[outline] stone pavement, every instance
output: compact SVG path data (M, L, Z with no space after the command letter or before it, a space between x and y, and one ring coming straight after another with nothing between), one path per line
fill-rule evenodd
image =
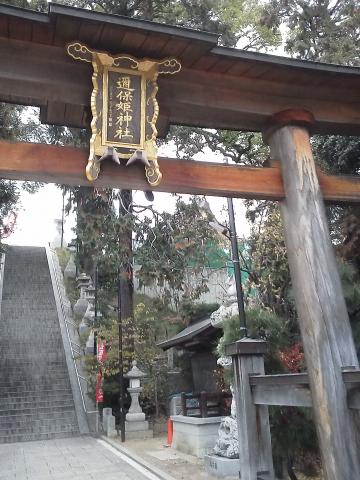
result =
M158 477L139 466L133 461L104 442L91 437L75 437L73 438L17 443L0 445L0 480L137 480L157 480Z
M210 476L205 470L203 459L180 452L172 448L166 448L167 440L166 436L158 436L150 439L134 439L128 440L124 443L121 443L119 438L110 439L122 452L127 453L140 462L143 461L143 465L151 465L168 476L162 475L160 476L169 480L214 480L214 477Z

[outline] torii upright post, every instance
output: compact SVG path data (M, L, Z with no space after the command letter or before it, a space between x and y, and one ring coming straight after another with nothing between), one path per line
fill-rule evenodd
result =
M281 207L288 257L313 401L314 417L321 451L323 467L326 480L346 480L360 478L360 455L357 446L358 435L356 414L350 411L347 404L347 393L342 377L342 369L358 367L358 361L335 257L329 234L325 210L311 148L309 130L313 122L313 117L309 112L290 110L274 115L264 136L270 147L273 158L280 159L285 193L285 200L281 202Z

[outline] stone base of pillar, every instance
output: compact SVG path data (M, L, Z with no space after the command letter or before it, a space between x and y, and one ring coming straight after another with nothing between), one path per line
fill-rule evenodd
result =
M145 420L145 415L142 411L141 413L127 413L126 416L126 421L129 422L133 423L134 422L138 423L139 422L144 422Z
M240 468L239 459L231 459L214 455L205 455L204 460L205 468L208 474L215 477L219 478L230 477L239 478L239 472Z
M129 432L126 432L126 440L138 439L139 440L151 438L153 438L153 431L149 429L150 430L145 430Z
M125 424L125 431L128 432L140 431L149 429L149 425L148 421L144 421L130 422L126 421Z
M133 439L152 438L153 436L153 432L150 428L149 430L149 425L148 421L135 421L137 422L132 421L130 422L126 421L125 424L126 439Z

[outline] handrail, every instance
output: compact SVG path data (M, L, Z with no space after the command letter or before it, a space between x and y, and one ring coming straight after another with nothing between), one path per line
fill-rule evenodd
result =
M77 328L77 324L76 323L71 321L67 319L65 319L65 322L69 324L75 328Z
M66 332L69 343L75 370L79 387L83 406L85 412L87 412L86 407L85 401L80 381L79 374L76 362L74 356L74 352L70 335L69 329L66 320L65 322ZM50 253L49 257L51 261L58 294L60 301L60 305L64 320L67 316L61 292L60 283L57 271L55 267L52 253L49 248L49 253Z
M70 339L71 344L75 346L78 350L78 354L82 354L83 353L83 349L80 345L75 342L74 342L71 340Z
M62 315L64 322L66 333L69 344L71 355L73 362L75 372L81 398L83 410L84 410L85 414L89 414L98 413L97 411L93 411L87 410L85 400L84 394L80 380L80 378L84 378L79 373L78 368L76 362L74 349L73 344L78 345L71 340L70 332L68 327L68 323L73 323L66 321L67 314L62 293L62 289L59 278L57 269L54 262L53 253L47 245L46 247L47 255L50 263L51 261L51 268L53 273L60 306Z

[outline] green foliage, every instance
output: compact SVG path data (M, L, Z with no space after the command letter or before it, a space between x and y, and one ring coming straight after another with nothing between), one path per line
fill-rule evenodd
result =
M1 242L2 240L12 233L16 219L16 212L18 208L18 203L20 195L20 190L15 182L3 180L0 180L0 252L4 251Z
M184 301L180 302L179 310L179 314L184 324L188 325L207 318L215 311L219 308L219 304L215 303L194 303L190 301Z
M360 356L360 275L358 270L350 263L340 263L339 265L343 289L354 337L356 348L357 348L358 356Z
M221 44L235 46L240 40L243 48L259 49L278 44L280 40L277 27L273 25L268 25L263 21L264 9L261 3L254 0L166 0L70 0L64 0L59 3L110 13L146 20L150 20L162 23L199 29L221 35Z
M187 271L190 266L193 273L200 273L207 264L208 260L207 255L209 244L214 245L219 244L219 237L209 225L209 216L199 205L197 199L191 198L188 203L178 197L174 214L165 212L160 215L155 215L153 219L148 218L140 224L136 231L136 237L135 260L141 267L137 274L141 285L148 285L155 282L159 285L166 286L165 295L170 296L178 303L181 295L186 299L194 300L199 297L201 293L207 291L206 278L199 277L198 283L187 282Z
M240 48L254 50L265 49L271 46L278 46L281 42L281 35L276 25L268 25L264 20L265 11L263 3L256 0L226 0L217 2L219 10L219 17L224 24L228 25L231 31L235 32L236 44L239 44Z
M246 318L249 337L258 339L262 339L269 343L270 351L267 356L267 373L279 373L279 370L283 370L280 365L278 358L277 352L290 344L290 340L288 332L287 326L284 320L268 309L253 308L246 310ZM217 352L220 356L225 355L225 345L235 342L241 338L239 316L234 316L229 318L224 322L223 329L224 333L218 345Z
M56 248L56 252L59 262L60 267L62 272L64 272L65 269L68 262L70 258L70 252L68 249L64 248Z
M199 275L197 283L187 281L189 267L193 273L200 273L213 256L214 250L221 259L220 238L209 225L209 216L199 205L197 199L191 198L187 203L178 197L174 214L166 212L162 213L157 212L151 207L138 207L129 202L127 209L119 210L116 206L119 200L118 192L108 190L101 191L82 187L72 191L71 202L77 213L77 221L76 232L79 249L77 260L80 270L94 275L94 266L97 265L101 276L99 283L101 287L100 298L104 297L104 303L109 302L116 292L117 271L119 267L126 270L131 266L133 255L136 263L142 267L136 273L141 286L155 284L163 287L163 303L168 304L171 298L177 304L182 296L191 300L196 299L203 292L207 290L206 279ZM137 211L141 211L142 217L137 216Z
M272 434L272 446L275 469L280 474L282 469L281 467L284 457L291 468L295 466L303 473L310 476L316 476L319 468L317 437L311 409L291 407L269 407L270 421L270 426Z
M2 3L9 5L23 8L28 9L32 9L38 11L43 12L47 11L48 7L48 2L45 0L3 0Z
M197 128L193 128L182 126L172 126L170 130L167 140L172 140L176 147L178 157L192 159L196 155L200 153L207 154L209 150L223 156L228 158L236 163L251 166L260 166L269 157L269 149L263 142L260 134L223 130L212 130Z
M360 55L359 32L360 14L357 0L343 0L339 1L325 0L270 0L267 7L267 24L275 27L283 23L287 28L286 43L286 49L291 55L308 60L356 65L359 61Z
M81 268L93 275L94 265L98 265L100 270L114 276L114 278L119 267L131 253L131 239L129 247L128 238L128 234L134 229L134 218L130 213L126 213L119 215L115 208L115 202L118 198L117 192L110 190L98 190L86 187L81 187L72 191L71 201L77 213L76 235L80 250L78 261L80 264Z
M264 202L248 209L247 215L253 222L250 239L249 238L251 265L251 271L249 277L248 288L256 291L257 300L260 306L267 308L271 308L276 314L289 320L295 320L295 315L294 304L291 289L291 281L287 258L286 248L283 236L282 225L279 208L275 203Z
M313 146L316 157L322 168L334 174L345 174L360 175L360 137L326 136L322 137L316 136L313 141ZM352 206L334 206L329 209L329 215L331 234L334 242L337 246L337 254L344 260L353 264L360 274L360 207L356 205Z
M143 399L154 408L157 414L166 407L167 395L167 383L168 369L166 363L166 356L157 345L162 339L175 334L179 327L176 323L171 324L168 320L170 316L174 317L174 313L167 309L163 309L160 316L155 303L144 297L146 303L138 303L134 310L134 320L128 319L123 320L124 331L131 329L131 334L135 347L135 351L129 348L128 338L123 337L123 353L124 363L129 366L132 359L136 359L139 367L147 374L142 395ZM119 394L119 382L118 377L119 371L118 350L119 346L118 339L118 325L117 320L111 319L99 328L98 337L104 339L107 345L107 359L102 367L105 376L104 391L108 396ZM88 374L91 378L91 384L94 385L99 366L94 358L88 358L87 363Z
M36 182L18 182L7 180L0 180L0 251L4 250L3 249L1 241L13 232L16 222L17 214L20 208L20 198L22 190L33 194L42 185ZM25 141L30 139L31 131L28 124L24 124L21 117L24 108L3 103L0 103L0 139L11 141Z
M333 136L315 136L312 142L315 156L319 163L331 173L335 174L339 173L346 174L360 174L360 164L359 160L360 156L360 137Z

